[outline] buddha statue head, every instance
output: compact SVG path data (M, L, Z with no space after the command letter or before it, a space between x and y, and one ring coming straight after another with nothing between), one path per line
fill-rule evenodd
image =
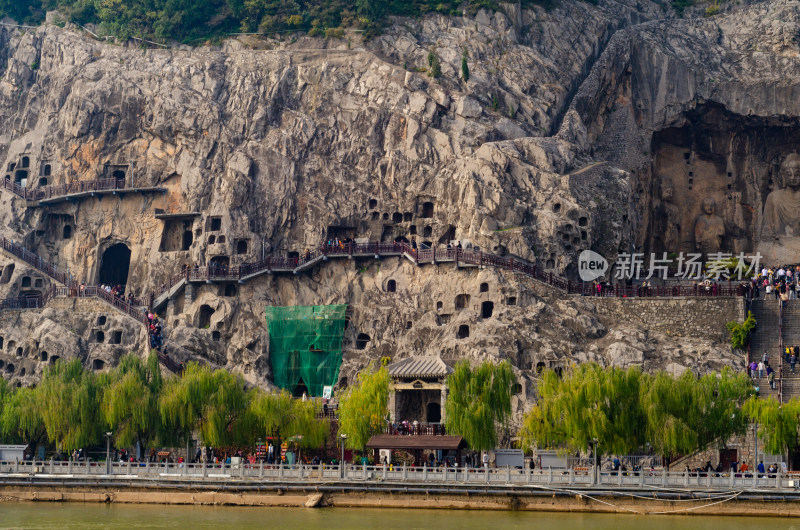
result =
M708 215L714 215L716 210L716 200L712 197L707 197L703 200L702 207L703 211Z
M796 153L790 153L784 160L780 167L780 172L784 186L793 190L797 190L800 189L800 156Z

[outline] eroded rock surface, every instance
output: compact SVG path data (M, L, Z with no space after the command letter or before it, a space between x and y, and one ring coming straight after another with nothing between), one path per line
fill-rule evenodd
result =
M612 259L619 251L675 251L695 249L694 229L704 198L713 197L724 226L723 249L750 252L758 241L762 208L783 156L797 143L797 26L800 10L796 1L765 2L707 19L675 20L656 2L569 2L550 12L507 5L498 13L397 21L373 42L300 40L290 43L241 37L217 49L141 50L95 41L75 31L48 25L28 32L6 27L0 31L0 159L9 179L23 181L28 188L117 175L133 187L166 190L87 198L52 205L30 204L5 190L0 193L1 232L90 284L125 267L106 251L119 243L130 251L129 289L145 297L188 264L216 262L232 267L270 256L303 251L331 238L405 239L435 245L457 240L488 252L515 257L575 280L577 252L588 247ZM195 284L170 301L165 312L168 350L177 361L200 360L241 373L253 384L270 385L269 341L263 306L347 303L352 307L340 383L344 384L371 359L440 353L447 360L511 359L524 386L514 405L524 409L538 367L562 368L586 360L652 369L711 371L742 362L725 344L723 310L709 317L716 333L700 334L668 330L623 316L612 317L591 299L569 297L531 280L498 270L457 269L451 264L416 266L401 258L381 260L331 260L298 275L263 275L239 284ZM144 353L143 327L121 314L114 323L131 342L101 343L85 310L57 310L59 302L41 312L10 313L1 327L6 344L0 359L10 362L9 336L33 364L45 347L106 367L124 349ZM50 280L4 255L0 295L50 288ZM424 72L431 50L441 59L442 76L435 81ZM38 367L6 374L27 384L42 370ZM459 79L462 54L467 53L470 81ZM54 336L71 337L50 347Z

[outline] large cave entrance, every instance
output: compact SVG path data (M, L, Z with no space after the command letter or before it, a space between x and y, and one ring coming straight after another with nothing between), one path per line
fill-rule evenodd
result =
M800 120L795 118L747 116L732 113L720 105L706 103L676 118L670 126L654 133L651 142L652 164L649 171L639 176L635 191L641 202L636 209L643 217L634 220L637 234L636 246L643 249L646 257L653 251L660 257L663 251L673 256L679 253L701 253L703 257L716 252L753 253L758 249L764 256L763 243L769 239L786 245L785 236L797 236L781 225L782 236L767 236L771 216L786 217L780 221L786 225L795 225L800 219L800 207L787 197L785 171L788 156L800 148ZM779 206L770 208L766 204L769 196Z
M126 285L127 282L130 264L131 250L124 244L118 243L105 250L102 256L98 280L99 284L112 285Z

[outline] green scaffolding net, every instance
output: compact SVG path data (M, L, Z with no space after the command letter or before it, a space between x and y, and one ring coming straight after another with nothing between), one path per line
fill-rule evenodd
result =
M342 341L345 323L346 304L341 305L317 306L266 307L266 317L270 338L270 359L274 382L277 386L295 393L301 383L305 384L310 396L322 396L323 386L333 386L337 381L342 359Z

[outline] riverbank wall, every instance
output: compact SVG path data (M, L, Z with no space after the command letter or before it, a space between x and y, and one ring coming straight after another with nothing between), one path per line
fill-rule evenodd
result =
M791 490L781 491L749 490L733 491L716 491L639 488L592 488L490 487L460 486L436 487L429 484L382 485L340 484L315 484L306 486L295 484L212 484L193 481L183 481L170 484L133 485L122 482L106 483L77 480L53 482L6 481L0 484L0 502L45 502L132 503L174 505L207 505L316 508L330 507L424 509L485 510L620 513L647 515L700 515L775 516L800 517L800 492Z

